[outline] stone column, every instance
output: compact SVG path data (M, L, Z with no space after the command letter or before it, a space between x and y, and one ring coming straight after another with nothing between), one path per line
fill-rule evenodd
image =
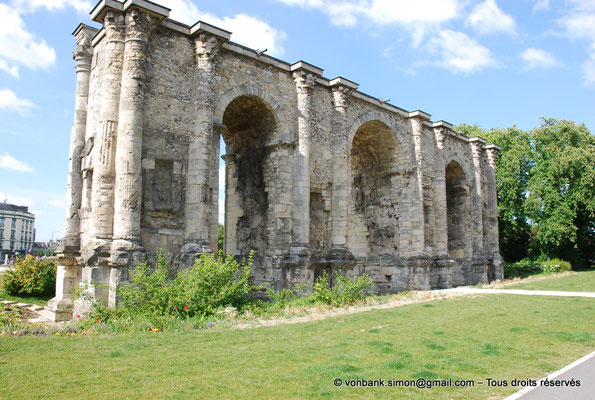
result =
M331 257L336 258L348 257L350 254L347 249L348 196L350 195L351 182L349 182L350 172L349 157L348 152L349 146L348 142L347 121L348 100L351 92L358 87L348 84L352 83L341 78L331 80L332 95L334 110L332 128L332 141L334 153L332 175L333 179L331 207Z
M71 130L70 153L70 158L68 180L65 233L63 240L64 251L80 252L80 223L79 212L82 200L82 180L81 161L85 144L86 123L90 73L93 50L90 42L97 30L81 24L75 32L76 41L78 46L72 55L76 63L76 93L73 125Z
M212 199L210 207L209 234L209 246L213 251L217 251L218 247L218 235L219 213L219 194L221 190L225 190L225 187L221 188L219 186L219 164L221 159L220 156L220 147L221 135L218 129L214 129L212 137L212 146L210 174L210 186L212 195Z
M93 52L91 45L91 39L98 31L93 28L82 24L73 32L76 39L77 47L73 54L76 65L76 93L73 125L71 130L70 157L68 180L65 232L62 251L58 253L58 266L56 284L56 296L48 302L48 315L53 321L70 319L72 312L72 297L73 291L78 285L80 281L80 266L76 257L80 255L80 220L79 215L83 194L81 163L85 141L87 110L91 64Z
M310 212L310 169L309 165L310 155L310 142L314 128L313 122L313 91L316 76L305 69L300 69L293 72L293 76L297 92L298 122L298 143L295 161L293 192L293 227L292 248L300 248L306 251L309 246Z
M204 252L211 252L209 241L209 219L211 200L210 175L213 127L215 92L214 88L215 66L214 60L224 39L211 33L199 30L194 39L196 67L194 84L196 89L196 100L195 119L190 138L188 150L188 164L186 180L185 231L185 243L181 251L188 260Z
M112 239L113 229L115 157L117 129L118 125L121 82L122 74L125 31L124 26L124 14L109 9L104 20L105 38L105 56L103 78L103 88L100 116L100 127L101 131L94 141L93 155L92 220L93 249L86 259L100 257L108 257Z
M116 289L121 280L122 272L119 268L128 266L134 261L132 255L141 251L140 235L141 231L142 191L142 146L144 123L144 112L147 56L149 35L152 23L150 15L134 7L125 15L126 25L119 109L118 131L116 143L113 238L111 249L108 301L108 305L116 306Z
M412 233L412 238L413 244L412 253L415 257L424 254L425 245L424 234L425 227L424 210L424 169L423 146L423 126L424 120L429 120L429 115L420 111L410 112L410 121L412 129L413 140L416 164L416 180L417 184L415 190L418 197L410 204L413 208Z
M482 173L482 164L483 150L486 142L483 138L476 137L469 140L472 152L474 180L474 190L472 196L471 208L472 224L472 243L473 257L481 257L483 254L483 238L484 234L483 219L483 196Z
M437 147L436 168L436 174L434 190L435 219L436 221L436 238L435 243L438 256L448 256L448 240L447 217L446 188L445 175L446 169L444 151L448 129L443 126L434 127L434 133Z
M222 156L225 163L226 184L225 189L225 222L224 227L225 231L224 236L224 252L233 255L239 255L237 239L237 222L239 218L243 216L243 211L239 204L240 202L239 195L236 190L237 186L237 168L235 154L227 154Z
M487 174L488 182L487 192L488 202L488 226L485 230L486 238L486 250L490 259L490 263L489 280L503 279L502 259L499 250L499 235L498 218L497 195L497 184L495 171L497 155L501 148L494 144L486 146L488 162Z
M141 215L142 205L142 146L144 123L144 112L147 58L149 34L152 22L149 15L137 9L133 9L126 14L126 35L123 59L123 65L121 89L119 105L119 117L115 164L116 168L114 203L114 234L112 246L112 262L118 266L128 266L130 252L140 250Z

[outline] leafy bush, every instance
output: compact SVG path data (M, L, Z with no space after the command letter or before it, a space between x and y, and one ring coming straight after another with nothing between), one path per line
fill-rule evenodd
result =
M348 278L340 275L336 272L335 277L336 284L329 288L328 275L325 273L317 279L313 286L313 300L331 305L345 305L352 304L365 298L367 294L373 292L373 283L370 277L366 274L358 277Z
M153 315L163 315L169 313L173 306L173 298L175 297L174 288L168 276L170 273L170 268L167 263L165 254L159 253L157 256L157 261L154 267L153 267L145 261L136 265L135 270L131 271L130 284L121 286L119 291L121 298L121 307L134 314Z
M547 273L557 273L571 270L571 264L566 261L558 259L553 259L540 262L535 262L523 260L517 263L504 265L504 278L525 277L536 274Z
M556 258L554 259L548 260L543 263L543 268L544 272L550 272L555 273L560 272L569 271L573 268L569 262Z
M131 315L187 317L212 315L224 307L231 307L242 308L249 300L249 295L255 288L249 281L252 265L251 256L246 264L238 263L230 254L226 257L205 252L195 263L191 269L181 272L173 279L164 254L158 254L156 266L152 267L146 262L138 264L135 271L131 273L131 283L120 288L121 301L120 307L125 314Z
M218 257L212 253L205 253L197 260L192 268L179 274L174 283L176 295L174 302L175 310L188 316L201 315L212 315L222 308L230 306L237 308L241 308L249 302L251 292L256 288L249 281L253 263L252 253L245 264L238 263L234 257L230 255L223 257L221 252Z
M47 259L42 261L37 260L32 255L28 255L24 258L18 259L15 263L13 268L6 271L2 278L2 286L7 293L18 296L27 296L48 295L54 293L56 278L56 271L57 267L55 261Z

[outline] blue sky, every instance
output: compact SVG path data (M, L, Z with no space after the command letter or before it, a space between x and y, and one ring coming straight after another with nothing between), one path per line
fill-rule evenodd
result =
M233 32L232 40L257 49L267 48L269 54L290 62L304 60L324 69L326 78L342 76L360 84L360 90L408 110L420 109L432 115L433 120L477 124L487 128L517 126L525 130L537 126L541 116L584 122L593 133L595 129L595 0L225 0L216 2L203 0L154 0L173 9L170 18L191 24L200 19ZM59 238L63 234L69 139L74 105L75 74L72 53L76 45L71 34L80 21L95 26L87 17L95 2L86 0L0 0L0 200L28 206L36 214L37 240Z

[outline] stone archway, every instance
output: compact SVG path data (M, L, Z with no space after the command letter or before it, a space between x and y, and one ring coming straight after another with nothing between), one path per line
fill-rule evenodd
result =
M468 235L471 211L470 207L469 188L464 171L460 164L455 161L451 161L447 166L445 171L446 189L447 217L448 253L453 258L463 258L469 254L470 242Z
M354 256L359 257L379 256L385 254L396 255L399 239L399 220L398 199L395 188L399 185L398 166L403 157L402 149L393 130L383 122L376 120L371 120L361 125L354 134L350 153L352 186L350 214L349 239Z
M226 145L227 154L222 157L226 160L225 215L225 233L224 250L235 255L246 255L253 250L259 255L265 254L270 237L269 227L270 221L269 206L271 202L269 195L274 178L271 174L275 172L268 167L270 153L266 148L275 137L278 130L278 124L275 114L270 105L261 98L253 95L240 95L231 101L223 111L221 135Z

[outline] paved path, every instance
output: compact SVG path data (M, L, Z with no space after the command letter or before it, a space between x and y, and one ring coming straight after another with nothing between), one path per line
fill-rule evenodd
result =
M564 297L588 297L595 298L595 292L582 292L560 291L527 290L513 289L485 289L466 287L456 287L456 288L437 290L437 292L454 292L458 293L481 294L506 294L529 295L561 296Z
M537 387L527 387L519 391L504 399L505 400L514 400L518 399L525 400L593 400L595 397L595 351L560 370L537 382ZM565 382L580 381L580 386L542 386L541 382L546 381L558 381L564 384Z

